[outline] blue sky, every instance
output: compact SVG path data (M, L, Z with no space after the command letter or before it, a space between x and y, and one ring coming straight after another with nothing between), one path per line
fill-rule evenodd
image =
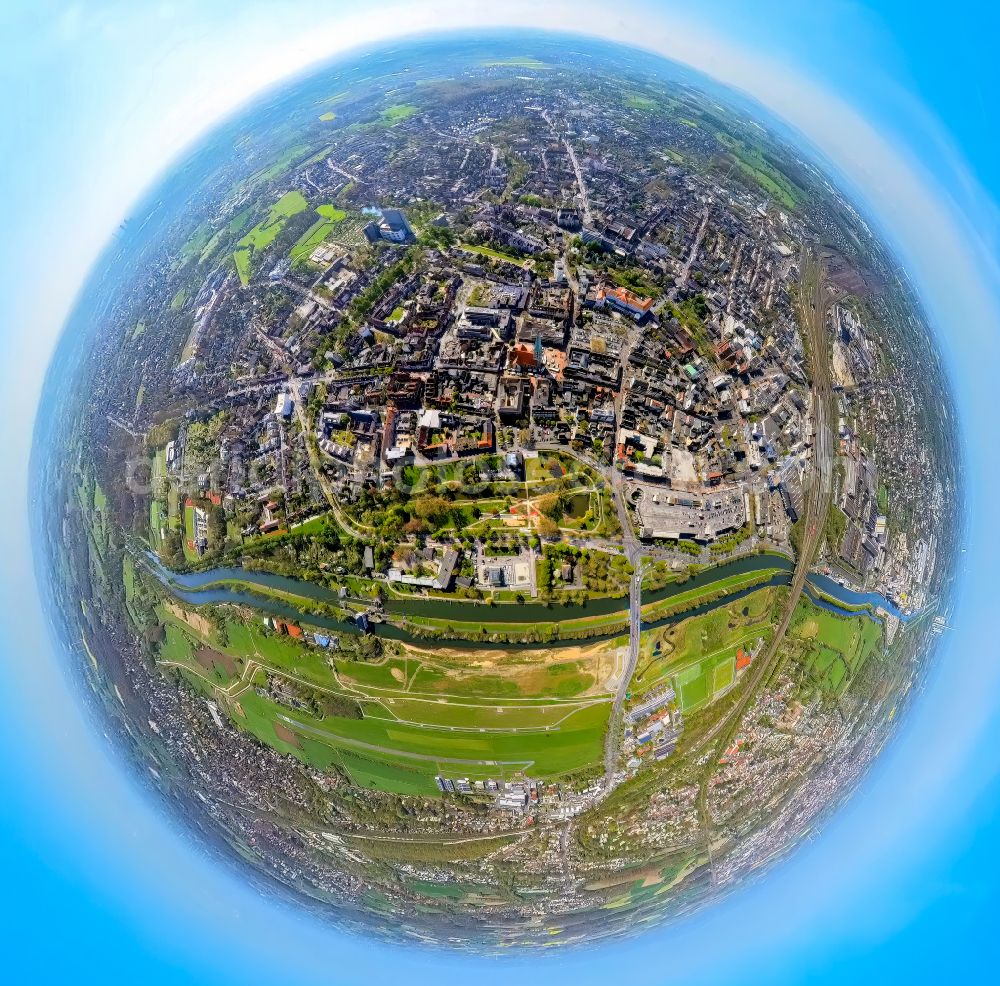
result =
M994 107L1000 97L992 50L1000 19L987 3L779 2L636 3L414 2L244 2L82 3L6 2L0 15L0 80L7 95L0 109L0 194L5 234L0 240L0 355L8 372L7 401L0 428L7 499L0 539L0 654L5 670L0 712L0 861L8 890L0 907L9 978L33 981L178 982L358 982L406 976L416 982L507 979L510 964L372 947L280 911L198 856L144 800L107 755L104 742L82 718L48 644L32 580L25 517L29 438L38 386L68 308L98 250L138 196L195 136L261 88L339 49L428 28L516 23L597 33L660 50L748 91L810 136L881 221L925 299L952 370L963 418L972 527L958 612L927 692L861 792L824 835L758 884L702 916L614 949L544 960L545 976L578 982L641 974L646 982L827 982L985 978L998 957L991 921L1000 897L1000 789L994 740L1000 720L1000 663L992 626L997 525L986 516L997 486L995 429L990 427L998 329L997 202L1000 192Z

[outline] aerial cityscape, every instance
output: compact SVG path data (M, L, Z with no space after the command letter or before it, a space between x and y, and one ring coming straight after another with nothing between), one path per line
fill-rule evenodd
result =
M368 934L476 949L580 943L629 934L717 899L815 833L873 763L917 691L945 622L956 549L957 474L953 411L934 342L902 269L817 158L753 105L653 56L609 45L541 36L415 43L335 64L270 95L211 135L122 228L98 269L48 386L55 408L40 478L55 607L99 717L184 824L261 886Z

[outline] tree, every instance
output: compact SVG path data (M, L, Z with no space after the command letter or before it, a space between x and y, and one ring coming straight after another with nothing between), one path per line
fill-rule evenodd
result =
M443 497L431 495L426 495L417 498L414 502L413 507L416 516L424 520L434 520L449 510L450 504Z
M185 562L182 539L180 533L172 530L167 530L160 549L160 556L165 565L172 568L178 568L183 566Z
M554 538L558 536L559 532L559 528L555 521L545 515L538 518L536 525L539 535L543 538Z
M541 496L535 500L535 505L539 512L547 518L556 518L561 515L561 503L560 498L555 492Z
M219 544L225 539L227 530L225 510L219 505L212 504L208 512L208 534L210 542L214 544Z

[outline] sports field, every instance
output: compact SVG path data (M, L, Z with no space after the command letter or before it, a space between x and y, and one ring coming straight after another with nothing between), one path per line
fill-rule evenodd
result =
M695 712L707 705L730 686L735 679L735 650L729 647L725 652L713 655L686 667L673 676L673 682L681 711L685 713Z
M773 631L770 617L776 591L769 588L757 591L723 608L642 634L639 663L633 679L633 694L638 698L669 685L675 690L680 711L691 714L706 707L731 688L737 680L736 657L740 650L747 654L759 641L768 639Z

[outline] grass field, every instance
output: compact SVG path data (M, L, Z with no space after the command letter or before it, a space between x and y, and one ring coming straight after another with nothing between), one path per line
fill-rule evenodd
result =
M234 721L264 742L321 770L340 768L361 785L398 793L437 795L435 773L478 779L512 777L525 770L546 780L600 764L610 705L608 692L596 686L615 669L624 640L571 648L569 656L546 648L511 652L481 651L470 653L434 647L416 649L392 644L397 652L371 662L348 659L266 629L258 621L227 620L221 630L194 611L175 605L160 610L166 634L158 659L181 667L205 694L215 694ZM278 703L254 691L253 681L266 681L267 674L287 679L292 685L350 699L361 707L363 718L313 714Z
M311 149L310 145L300 144L292 147L287 150L269 166L251 177L250 182L270 181L278 177L303 159Z
M625 104L630 108L646 111L651 111L656 109L659 105L657 101L648 97L637 94L629 94L625 100Z
M511 639L529 638L534 635L543 640L556 636L566 639L580 633L593 632L614 632L627 623L627 604L623 603L623 608L620 612L570 619L559 620L559 607L552 608L552 619L533 623L503 621L503 607L499 606L485 610L495 615L495 619L475 622L426 617L408 617L406 621L409 625L446 632L446 636L475 640L483 634L491 635L496 634L503 635Z
M228 242L231 238L239 236L249 225L253 210L248 206L235 215L228 224L217 230L205 244L197 261L202 264L207 261L220 249L224 241Z
M166 661L185 662L194 660L195 644L191 635L173 622L169 622L164 625L165 639L160 649L160 659Z
M439 794L439 789L431 774L423 766L411 766L398 762L388 762L375 755L364 756L364 754L346 749L338 749L336 753L338 763L349 775L356 785L392 793L425 796L435 796Z
M866 615L841 616L815 604L804 595L797 605L789 632L789 640L799 654L807 675L823 692L837 696L843 694L852 679L866 662L881 646L882 626Z
M346 218L347 212L329 204L317 206L316 212L320 217L291 248L289 256L294 263L307 260L311 254L328 236L336 225Z
M186 262L201 254L212 235L211 228L207 222L201 222L194 230L179 251L179 256L182 262Z
M280 199L271 206L265 219L250 229L238 242L234 255L234 260L241 282L246 286L252 273L252 263L255 256L267 248L281 232L288 218L301 212L308 208L306 200L299 191L293 190L282 195Z
M491 248L467 244L460 244L460 248L465 252L513 264L517 266L525 266L526 259L510 254L506 254Z
M780 570L767 568L766 570L737 574L720 579L705 586L675 594L642 607L642 619L648 621L653 621L666 612L675 611L678 606L696 606L700 600L722 593L732 593L768 580Z
M166 510L162 501L155 499L151 499L150 504L150 541L151 547L155 550L159 550L161 543L161 529L166 525Z
M379 121L385 125L392 126L408 119L418 112L418 107L411 104L394 104L383 110L380 115Z
M279 716L294 732L333 747L380 754L390 762L400 762L415 767L415 761L421 761L435 772L445 771L452 776L462 776L474 771L478 776L495 776L489 772L498 768L522 769L547 780L600 762L603 751L603 736L610 710L609 702L583 708L557 728L534 730L495 732L484 727L471 731L407 724L366 718L358 720L329 717L316 720L299 711L281 709Z

